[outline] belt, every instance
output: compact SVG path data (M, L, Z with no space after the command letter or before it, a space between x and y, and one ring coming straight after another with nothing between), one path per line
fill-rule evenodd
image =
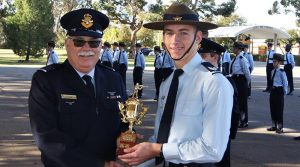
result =
M181 164L177 164L169 162L169 165L166 167L211 167L214 165L211 163L205 163L201 164L199 163L195 163Z
M245 77L245 75L241 74L233 74L232 77Z
M272 89L283 89L283 86L273 86Z

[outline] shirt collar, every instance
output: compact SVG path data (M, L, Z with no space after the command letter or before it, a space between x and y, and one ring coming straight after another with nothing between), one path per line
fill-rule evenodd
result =
M195 68L199 67L201 65L202 59L201 57L197 52L192 59L186 64L185 64L183 68L184 72L185 73L189 75L193 75L192 74L195 70Z
M88 73L84 73L80 72L75 69L75 70L81 78L85 75L89 75L92 79L94 79L95 67Z

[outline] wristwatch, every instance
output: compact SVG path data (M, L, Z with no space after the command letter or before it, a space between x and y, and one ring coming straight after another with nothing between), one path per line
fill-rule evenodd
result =
M163 151L163 143L161 146L160 153L160 157L163 158L164 158Z

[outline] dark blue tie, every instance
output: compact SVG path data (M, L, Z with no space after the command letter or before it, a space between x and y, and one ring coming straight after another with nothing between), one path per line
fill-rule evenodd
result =
M86 86L90 94L92 94L95 98L95 94L94 85L92 83L91 78L92 80L92 77L88 75L85 75L81 78L86 82Z
M170 129L173 114L174 106L175 102L177 93L179 81L179 76L185 72L181 69L176 69L178 70L175 70L168 94L164 110L160 123L157 139L157 143L167 143L168 141L168 140ZM156 160L156 164L157 164L161 163L164 159L161 157L157 157Z

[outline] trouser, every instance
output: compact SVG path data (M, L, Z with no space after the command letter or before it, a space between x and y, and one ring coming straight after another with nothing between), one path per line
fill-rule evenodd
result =
M162 79L162 72L161 68L155 68L154 73L155 84L156 92L156 97L158 97L159 93L160 83L161 85Z
M142 85L143 69L144 68L139 67L135 67L133 71L133 81L135 86L138 82L140 86L141 85ZM138 96L141 97L142 95L142 93L143 89L142 89L138 91Z
M240 111L241 116L240 121L242 123L248 123L248 89L248 85L246 77L243 75L233 75L232 78L234 81L236 85L238 93L238 103Z
M222 65L222 74L226 76L227 75L229 75L229 62L224 62Z
M283 118L284 100L284 91L283 87L272 87L270 94L269 102L270 104L271 117L274 127L281 126L280 128L282 128L283 124Z
M227 145L227 147L224 153L223 157L221 161L217 163L216 164L217 167L230 167L230 151L231 139L229 139Z
M108 61L102 61L101 64L106 65L104 66L112 67L112 64Z
M120 74L122 78L123 82L125 86L126 89L126 74L127 68L126 64L119 64L118 67L118 71Z
M119 65L118 61L114 61L113 63L113 67L117 72L119 69Z
M292 91L294 91L293 76L293 72L292 70L293 68L291 64L286 64L284 67L285 72L287 77L289 89L290 89L290 93Z
M164 80L169 77L172 72L173 72L173 68L169 67L171 68L162 68L162 72L161 70L162 76L162 80Z
M267 81L267 88L265 89L270 90L271 86L272 88L272 84L271 71L272 71L274 67L273 68L273 63L267 63L266 69Z

